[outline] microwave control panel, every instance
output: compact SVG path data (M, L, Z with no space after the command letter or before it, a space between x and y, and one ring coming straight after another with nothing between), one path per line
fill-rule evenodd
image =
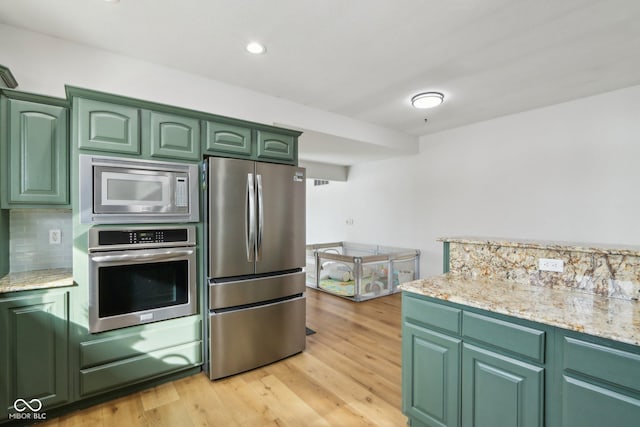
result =
M188 230L184 228L177 228L175 229L156 229L134 230L100 230L98 234L98 242L99 246L121 245L152 244L174 243L188 242Z

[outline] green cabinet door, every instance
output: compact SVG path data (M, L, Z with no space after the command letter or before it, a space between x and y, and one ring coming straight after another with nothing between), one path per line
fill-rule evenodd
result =
M637 347L613 348L613 343L604 341L592 342L563 335L559 341L562 351L562 427L628 426L638 425L640 418L640 351Z
M204 122L204 135L203 150L205 154L215 155L218 154L227 154L236 155L242 157L250 157L252 153L252 146L251 129L239 126L209 121Z
M258 130L256 133L257 151L256 155L258 159L277 160L287 162L293 162L295 159L295 144L296 140L293 136L280 134Z
M402 340L403 364L403 411L412 421L412 426L421 423L428 426L449 427L456 427L460 425L460 368L461 340L429 330L409 322L405 321L403 325Z
M615 390L608 386L599 385L564 374L562 388L562 427L591 427L614 426L637 426L640 422L640 396Z
M74 98L74 118L77 131L78 145L80 149L127 154L140 154L139 115L139 109L128 106L81 98Z
M174 159L195 160L200 160L200 121L197 119L179 116L172 114L149 111L143 111L142 122L142 139L145 145L149 144L150 154L151 157Z
M544 369L506 356L465 343L463 347L462 356L462 422L464 426L485 427L539 427L543 424L544 404Z
M7 128L3 133L3 151L4 163L2 167L6 168L3 189L2 206L5 208L44 204L69 205L69 157L68 134L68 110L63 107L15 99L9 99L2 102Z
M5 421L8 414L17 413L13 403L19 398L29 402L33 399L38 399L42 404L41 413L68 400L69 396L68 365L68 292L51 292L46 292L0 299L0 372L2 376L0 383L0 417Z

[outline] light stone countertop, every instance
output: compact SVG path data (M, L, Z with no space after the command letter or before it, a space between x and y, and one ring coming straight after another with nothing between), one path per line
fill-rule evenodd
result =
M640 302L602 296L565 288L553 288L486 279L467 279L450 274L437 276L405 283L400 286L402 290L459 304L596 336L635 345L640 345Z
M71 286L75 285L71 269L46 269L24 272L10 273L0 279L0 294L4 293L21 291L53 288Z

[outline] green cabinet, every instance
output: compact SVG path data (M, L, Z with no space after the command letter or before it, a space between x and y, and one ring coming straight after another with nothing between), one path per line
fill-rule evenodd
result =
M242 158L249 158L253 160L291 164L295 164L297 157L297 136L259 129L253 130L251 128L222 122L206 121L204 125L203 152L209 155L218 155Z
M462 359L462 424L466 426L485 427L537 427L542 425L543 417L544 369L498 353L469 344L464 344Z
M402 328L403 410L413 427L438 426L512 427L545 426L578 427L627 426L636 425L640 419L640 347L604 339L418 295L404 292L402 307Z
M141 154L140 147L139 122L139 109L129 106L89 99L75 98L73 103L74 119L77 130L78 145L79 149L125 154Z
M203 361L202 330L202 321L199 316L191 316L182 318L106 332L92 335L79 344L79 395L85 397L127 387L137 383L201 365Z
M160 158L191 160L197 161L200 160L200 120L193 118L185 117L173 114L145 110L143 112L142 129L142 139L144 144L148 145L151 157Z
M204 122L204 133L203 150L205 154L217 155L222 153L250 157L252 154L252 132L250 128L223 123L209 121Z
M72 100L74 145L84 151L94 151L126 156L136 156L147 159L157 158L190 161L200 161L203 155L230 157L297 165L297 145L300 132L171 106L73 87L67 87L67 97Z
M627 426L637 425L640 419L640 351L629 351L566 336L560 336L560 345L562 352L562 420L560 426L566 427Z
M18 399L30 400L37 399L42 403L43 411L67 401L69 397L68 364L68 334L69 292L59 290L55 291L30 292L26 295L18 294L11 296L0 297L0 370L2 377L0 383L0 419L7 420L7 414L15 413L14 402Z
M275 160L287 162L294 161L296 155L295 151L296 143L294 136L259 130L256 133L256 140L257 148L256 155L257 159L266 160Z
M542 425L544 420L545 368L536 362L543 360L546 332L525 326L450 306L405 292L402 305L403 368L403 412L408 416L412 426L458 427L462 425L481 427L537 427Z
M128 104L120 104L98 100L76 97L74 101L74 118L77 131L77 145L82 150L97 151L117 154L141 156L145 158L155 158L200 161L200 123L198 119L165 112L144 109Z
M427 425L440 426L460 426L460 368L462 340L433 331L406 320L403 325L402 341L403 351L403 412L414 420L413 425L419 425L414 421Z
M0 142L2 158L2 208L41 206L39 205L69 205L69 154L68 131L68 109L61 105L63 101L7 91L3 93L1 101L2 119Z

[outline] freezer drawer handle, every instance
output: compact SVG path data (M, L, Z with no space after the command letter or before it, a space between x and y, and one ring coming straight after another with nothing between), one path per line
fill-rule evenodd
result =
M246 241L246 249L247 259L250 263L254 261L254 253L256 228L255 207L255 193L254 178L252 172L247 175L247 200L246 207L247 211L245 212L247 220L247 229L248 235Z

